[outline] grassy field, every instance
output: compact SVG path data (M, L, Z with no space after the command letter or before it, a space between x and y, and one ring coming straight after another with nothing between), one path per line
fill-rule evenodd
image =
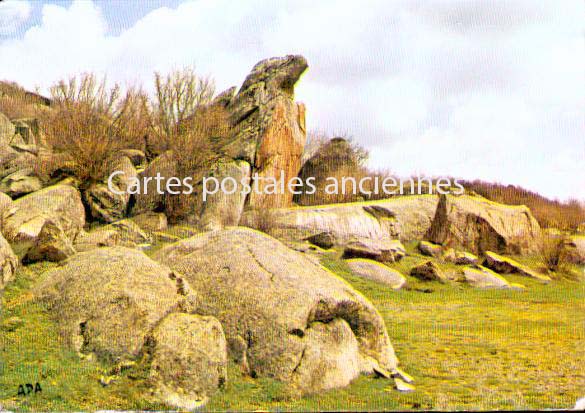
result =
M506 409L571 408L576 399L585 395L585 283L563 280L544 285L522 277L506 277L527 286L525 291L501 290L476 290L466 286L419 282L409 277L409 288L398 292L352 275L346 265L333 257L325 257L323 264L345 279L374 303L386 321L389 334L404 370L416 378L416 392L403 394L394 390L392 381L363 376L347 388L303 398L292 397L285 385L268 379L253 380L241 376L235 366L229 368L230 378L225 390L217 394L207 406L205 410L315 410ZM137 386L130 371L106 388L98 383L109 368L93 360L81 360L61 344L55 324L41 305L33 300L30 290L50 264L39 264L20 269L17 280L5 291L0 329L0 405L6 409L29 410L161 409L166 407L139 397L143 390ZM42 393L17 396L19 384L41 383ZM403 270L424 259L414 254L395 266Z

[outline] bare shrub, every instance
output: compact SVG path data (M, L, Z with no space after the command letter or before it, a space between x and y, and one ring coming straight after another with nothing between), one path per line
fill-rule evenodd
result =
M544 234L541 239L540 246L540 251L542 260L547 270L554 272L567 272L569 269L567 251L567 246L568 238L562 235L550 234Z
M67 168L80 182L82 186L88 186L93 182L103 180L110 171L114 156L122 149L144 149L144 139L151 124L148 97L142 90L130 88L124 95L118 83L108 88L105 78L100 80L93 74L82 74L59 82L50 88L53 109L41 115L41 126L50 147L59 155L58 159L67 163ZM41 173L50 174L57 166L48 159L47 163L40 162Z
M166 75L157 72L154 79L155 87L155 99L153 110L153 120L152 139L149 143L149 151L155 156L171 146L171 140L181 133L182 125L193 117L199 108L210 103L213 97L215 89L213 81L208 78L199 77L193 68L186 68L176 70Z
M221 148L231 135L231 130L228 120L228 114L225 108L218 106L200 106L197 110L189 119L185 119L176 134L172 135L169 144L176 167L176 173L179 178L191 177L194 188L199 188L203 178L222 157ZM164 203L167 214L171 221L179 221L193 214L198 204L199 197L195 194L182 194L176 195L166 194Z

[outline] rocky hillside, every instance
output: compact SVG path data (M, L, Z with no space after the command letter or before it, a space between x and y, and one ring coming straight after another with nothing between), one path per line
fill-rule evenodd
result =
M147 194L111 193L105 180L85 182L75 175L73 162L47 142L36 118L10 119L0 113L0 253L2 265L1 289L9 287L27 266L44 262L59 262L42 273L29 292L33 300L43 306L57 324L63 345L83 360L97 359L111 370L99 380L105 388L124 370L136 371L144 397L174 408L193 409L216 397L226 385L228 365L235 364L250 380L272 379L289 385L299 396L347 386L361 375L375 375L390 381L398 393L413 391L412 378L400 369L389 328L376 307L357 290L320 265L324 256L334 256L346 263L356 277L375 281L392 293L407 287L406 274L428 284L439 283L455 288L520 290L525 287L504 278L510 273L545 284L561 274L523 263L523 257L537 257L542 251L543 232L527 207L498 204L476 195L408 196L379 201L297 208L290 194L271 195L216 192L193 206L184 222L169 226L163 196L153 189ZM263 60L254 67L239 89L232 88L218 95L207 105L227 112L232 134L220 145L221 156L206 173L249 183L253 176L292 179L299 174L306 135L304 105L294 102L294 87L308 65L301 55ZM179 161L171 149L153 158L136 148L116 151L107 164L108 172L125 171L114 183L120 193L128 187L130 177L146 178L177 173ZM584 243L577 237L558 244L567 260L579 265L585 263ZM412 254L410 244L428 259L402 271L390 267ZM49 175L37 167L50 161L56 166Z

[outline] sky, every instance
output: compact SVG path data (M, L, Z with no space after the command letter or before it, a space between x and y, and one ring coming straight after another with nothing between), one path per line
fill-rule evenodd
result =
M564 200L571 198L585 199L585 3L581 0L476 0L286 1L264 0L228 1L99 0L49 1L0 0L0 78L46 92L51 84L70 75L92 71L125 85L152 84L153 71L165 72L186 66L194 66L198 73L214 77L218 92L232 85L239 85L256 62L268 57L302 53L307 59L310 67L297 85L295 98L307 105L307 129L332 134L347 134L370 151L370 166L406 177L415 174L462 177L523 186L549 197Z

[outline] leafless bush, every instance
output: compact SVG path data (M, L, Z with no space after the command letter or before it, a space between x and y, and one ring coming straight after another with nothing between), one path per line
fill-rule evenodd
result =
M564 235L548 234L544 234L541 239L540 249L542 260L548 271L557 272L568 272L567 245L568 240Z
M179 178L192 177L193 186L197 187L204 177L221 158L221 148L231 135L231 130L228 120L228 113L223 107L215 106L200 106L194 114L188 119L183 120L183 123L176 134L172 135L169 144L176 167L176 173ZM199 197L192 195L165 195L165 209L171 221L179 221L188 216L193 214Z
M185 68L180 70L176 70L165 76L160 73L155 73L155 99L153 111L153 125L151 151L159 153L171 147L171 140L181 134L182 125L194 116L200 107L209 104L214 94L215 87L213 81L208 78L199 77L192 68Z
M51 87L52 109L41 116L41 125L47 141L54 151L67 160L70 169L83 185L87 185L94 181L102 180L109 171L112 158L119 150L129 148L141 148L144 133L148 127L148 109L146 96L142 91L131 89L122 97L119 84L108 88L105 79L99 80L92 74L85 74L78 77L71 77L67 81L63 80Z

